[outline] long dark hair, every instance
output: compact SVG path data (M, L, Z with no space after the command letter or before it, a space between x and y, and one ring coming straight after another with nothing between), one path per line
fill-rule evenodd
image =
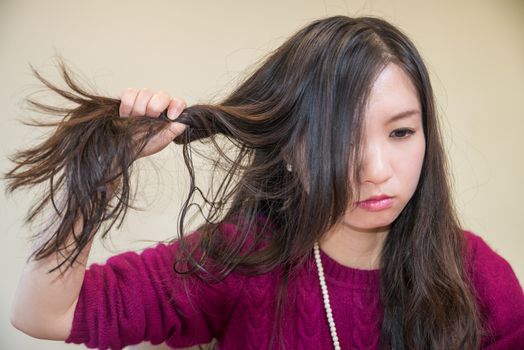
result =
M478 349L483 330L468 272L465 239L451 196L447 162L443 148L431 83L423 60L411 40L392 24L375 17L334 16L316 20L299 30L258 64L255 70L220 103L191 105L176 120L189 126L174 142L183 145L184 159L191 178L191 188L179 218L180 247L191 269L178 273L193 273L210 282L220 280L233 270L250 275L262 274L280 268L282 277L277 299L276 315L273 335L280 338L282 327L279 323L288 284L299 267L311 257L314 243L343 216L349 204L359 197L363 111L373 81L387 64L396 63L406 72L417 89L422 107L426 151L419 183L412 198L391 226L380 256L380 296L384 311L380 339L381 349ZM71 265L103 221L113 220L103 237L130 205L130 168L137 155L148 139L169 123L167 118L118 118L119 100L90 94L76 83L64 64L60 63L62 75L72 92L57 87L42 78L33 67L33 72L47 87L77 105L73 108L60 108L29 101L40 110L65 116L60 122L31 124L57 127L53 135L35 148L17 153L12 159L18 165L5 175L10 181L8 191L49 180L51 192L27 215L30 221L50 201L61 219L59 228L33 255L40 260L62 249L78 212L84 215L84 229L75 239L66 259ZM191 151L195 140L213 145L218 157L210 157L211 152L199 152L214 163L213 174L220 169L226 173L212 200L196 186ZM209 207L197 241L190 247L184 243L184 220L196 192L200 192ZM239 236L229 242L220 237L220 224L227 221L236 222ZM104 195L105 186L121 174L123 181L117 192L116 205ZM223 136L237 153L231 158L216 136ZM63 187L63 208L58 208L53 198L59 187ZM265 243L262 249L244 246L251 240ZM132 135L144 135L137 141ZM285 170L288 163L294 171Z

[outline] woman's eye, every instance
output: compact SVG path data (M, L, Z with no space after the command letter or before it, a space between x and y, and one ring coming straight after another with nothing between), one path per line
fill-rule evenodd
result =
M410 129L402 128L403 129L398 129L393 131L392 134L394 138L406 138L408 137L404 135L411 135L415 133L416 132Z

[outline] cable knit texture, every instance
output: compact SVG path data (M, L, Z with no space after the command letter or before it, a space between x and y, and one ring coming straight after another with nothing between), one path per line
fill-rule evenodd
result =
M178 246L178 241L171 244L160 243L141 252L129 251L109 258L105 264L92 263L86 271L74 317L71 333L65 343L85 344L88 348L117 349L147 341L155 344L166 343L169 347L177 348L206 343L217 337L218 349L267 349L273 328L274 302L279 280L276 272L250 277L230 273L221 283L208 285L196 278L183 279L172 271L173 255ZM491 332L483 338L481 349L524 349L524 296L522 288L510 264L490 247L481 237L469 231L463 231L468 240L468 257L472 263L473 282L482 314ZM321 257L340 343L342 349L377 349L382 315L379 293L379 270L363 270L343 266L321 250ZM286 349L332 349L332 342L323 304L316 264L312 253L310 261L304 265L290 289L291 296L283 323ZM223 223L222 230L226 233L235 231L233 224Z

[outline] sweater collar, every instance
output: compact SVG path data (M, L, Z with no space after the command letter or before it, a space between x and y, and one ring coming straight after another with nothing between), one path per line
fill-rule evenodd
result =
M320 255L326 280L352 288L359 289L378 290L380 279L380 269L367 270L350 267L343 265L331 257L320 248ZM313 258L313 264L314 262L314 256Z

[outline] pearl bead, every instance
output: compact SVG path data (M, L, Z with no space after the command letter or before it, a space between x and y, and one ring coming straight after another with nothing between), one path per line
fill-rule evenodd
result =
M325 308L334 347L335 350L340 350L340 346L332 311L329 300L329 296L325 279L323 267L321 262L320 251L319 245L317 241L314 244L314 254L316 262L322 293Z

